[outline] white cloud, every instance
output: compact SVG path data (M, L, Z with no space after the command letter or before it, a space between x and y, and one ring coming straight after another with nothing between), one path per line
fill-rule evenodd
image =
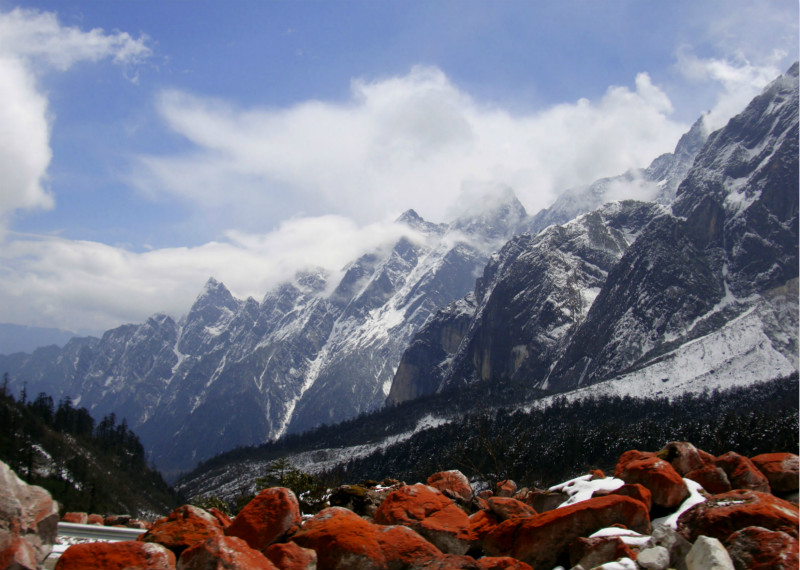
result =
M714 106L705 114L705 121L711 131L721 128L727 123L729 119L743 110L749 102L783 71L778 66L786 57L786 52L774 51L759 64L752 63L742 55L731 58L699 58L689 48L685 47L678 52L677 67L684 76L694 82L710 82L720 86Z
M60 26L54 14L18 9L0 14L0 134L0 184L3 190L0 194L0 240L11 215L18 210L54 207L54 198L46 186L46 176L52 153L50 146L50 122L52 118L48 113L48 100L37 85L37 74L52 70L63 71L81 60L95 61L111 57L115 63L125 65L139 62L150 54L143 38L135 40L125 33L106 34L100 29L83 32L76 28Z
M139 186L152 194L166 193L179 196L198 209L229 207L238 202L265 209L278 200L289 212L333 212L367 222L412 207L431 220L441 221L465 184L479 182L513 187L529 210L535 211L550 204L560 190L644 165L660 153L670 151L687 126L670 120L671 103L645 72L635 78L635 87L611 86L599 101L580 100L520 116L477 102L434 67L415 67L407 75L371 81L360 79L352 82L350 99L343 103L309 101L286 108L239 109L223 101L207 99L177 90L162 93L157 107L170 129L188 139L194 150L181 155L141 158L147 175L138 179Z
M297 270L321 266L329 271L334 282L344 265L365 251L393 243L403 234L408 234L408 228L389 223L378 223L362 226L338 215L288 220L270 234L248 234L232 231L224 239L195 247L168 248L138 253L100 243L47 237L16 236L0 249L0 322L17 322L42 326L55 326L70 330L104 330L126 322L141 322L155 312L163 312L178 317L186 313L209 275L221 280L240 298L252 296L260 300L267 291L278 283L292 279Z

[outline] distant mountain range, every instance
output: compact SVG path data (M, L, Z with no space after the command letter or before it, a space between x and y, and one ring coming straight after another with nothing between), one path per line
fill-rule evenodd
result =
M661 156L648 167L568 191L549 208L530 217L509 189L493 200L491 207L442 225L425 221L411 209L397 220L407 231L390 249L372 251L349 264L339 280L321 270L308 270L257 299L236 300L224 285L211 278L187 315L178 320L162 314L108 331L100 338L74 338L67 345L0 357L0 368L32 394L41 390L57 396L70 395L99 416L113 411L137 432L158 466L170 477L222 451L341 421L382 406L479 382L513 383L560 392L621 378L627 387L657 382L745 383L785 376L797 370L798 183L797 74L796 64L720 131L708 135L700 119L679 142L674 153ZM638 196L638 200L612 201L622 196Z
M11 354L19 352L32 352L37 348L50 345L56 345L62 347L72 338L77 335L73 332L53 328L35 327L4 323L0 323L0 354Z

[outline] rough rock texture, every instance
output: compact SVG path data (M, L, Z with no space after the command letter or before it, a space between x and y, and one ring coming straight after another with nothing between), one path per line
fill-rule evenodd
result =
M770 486L773 492L783 493L797 491L800 477L800 456L790 453L767 453L751 458L752 463L767 477Z
M301 547L313 549L317 552L319 568L338 570L352 569L357 570L386 570L388 566L380 544L380 529L352 512L341 507L330 507L322 511L304 523L301 529L291 539Z
M636 559L637 563L643 568L647 570L665 570L669 567L670 559L669 551L664 546L654 546L640 551Z
M770 493L771 491L768 479L764 475L753 463L750 459L731 451L715 459L715 465L724 470L727 475L733 489L748 489L765 493Z
M221 535L217 535L184 550L177 563L177 570L207 570L211 569L230 570L279 570L262 553L249 547L246 542L238 538Z
M712 463L692 471L686 474L686 478L697 482L708 492L712 494L718 494L726 492L732 489L730 481L727 474L722 468L717 466Z
M166 547L178 556L187 548L213 537L223 535L223 529L217 519L202 509L189 505L184 505L171 512L168 516L157 521L152 528L139 538L140 541L158 543Z
M627 484L626 484L611 492L608 494L614 494L631 497L632 498L641 501L647 508L649 512L652 507L652 494L649 489L642 485L637 483L633 484Z
M108 543L104 542L85 543L72 545L60 556L56 566L56 570L175 570L176 560L174 553L160 544L130 541Z
M242 509L230 526L225 529L225 535L241 538L246 541L249 546L263 552L270 545L282 538L295 526L301 522L301 516L298 502L296 497L290 489L279 487L274 487L263 490Z
M570 544L569 551L569 558L572 566L579 565L584 568L594 568L603 564L617 560L624 557L635 559L637 555L628 545L624 543L620 537L610 536L611 537L578 538Z
M708 460L702 457L699 450L692 444L688 442L669 442L656 456L667 461L671 464L677 473L683 477L690 472L701 468L707 464Z
M401 526L390 526L381 528L378 538L387 566L389 570L401 570L424 562L441 555L441 551L409 527Z
M734 565L726 549L718 539L705 536L699 536L686 557L686 564L687 570L734 570Z
M504 480L497 483L495 487L494 492L495 496L500 497L513 497L516 492L518 488L517 484L512 480Z
M502 523L484 539L484 548L489 555L511 556L521 560L536 568L549 568L555 565L561 557L566 555L569 544L577 538L589 535L598 530L616 524L622 524L636 532L650 533L650 522L646 507L639 501L624 496L609 496L591 499L528 518L508 520Z
M281 570L317 570L317 555L315 551L311 549L301 547L292 541L285 543L277 543L272 545L267 548L264 554L271 562Z
M615 477L622 479L628 484L641 484L651 492L653 505L671 509L680 505L690 494L682 478L669 463L656 457L649 457L644 459L625 461L621 458L617 465L615 472Z
M14 561L22 568L34 568L44 560L50 552L57 536L57 525L59 518L57 505L46 490L40 487L26 484L4 463L0 460L0 560Z
M473 498L474 493L469 481L464 474L457 470L450 470L437 473L428 477L427 484L437 489L454 501L467 502Z
M483 557L476 561L478 567L482 570L534 570L531 566L525 563L510 557Z
M508 497L492 497L487 500L489 509L493 513L502 521L517 518L529 517L537 514L535 509L516 499Z
M712 496L706 502L696 505L681 515L678 521L678 531L692 543L700 535L710 536L725 542L732 533L750 526L759 526L775 531L783 531L797 539L800 520L798 516L798 506L769 494L748 490L733 490L729 492Z
M798 557L798 540L784 532L770 530L756 526L745 528L730 535L725 543L727 549L737 570L784 570L797 569L800 565Z
M87 513L81 512L68 512L61 516L61 521L63 522L79 524L89 524L89 517Z
M398 524L411 527L445 553L463 554L468 550L471 537L469 531L470 524L468 516L451 500L438 490L426 485L417 484L402 487L389 495L374 514L376 523L390 525Z

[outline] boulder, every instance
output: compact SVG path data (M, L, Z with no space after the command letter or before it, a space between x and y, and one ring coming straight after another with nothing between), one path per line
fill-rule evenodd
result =
M119 514L115 515L109 515L104 518L104 526L110 526L127 527L128 522L132 519L131 515L123 514Z
M636 560L639 566L646 570L665 570L669 567L670 561L670 555L668 549L662 546L653 546L640 551Z
M687 570L735 570L731 559L727 551L718 539L701 535L697 539L686 557L686 566Z
M344 485L334 490L328 500L330 506L339 506L347 508L362 516L373 517L376 510L387 496L402 485L397 483L388 486L384 485L371 488L361 485Z
M96 525L104 525L104 519L101 515L97 514L90 514L89 516L88 514L88 519L87 524Z
M0 559L16 560L20 568L24 568L23 562L33 557L35 566L41 564L51 551L57 535L57 526L59 518L57 505L46 490L40 487L26 484L4 463L0 461Z
M89 524L89 517L87 513L81 512L68 512L61 516L61 522L71 523L78 524Z
M527 518L507 520L486 536L483 542L485 553L495 556L511 556L527 563L536 568L552 568L561 559L566 558L569 544L579 537L585 537L601 529L617 524L648 535L651 529L647 510L643 502L624 496L610 495L605 497L596 497L568 506Z
M715 465L724 470L727 475L731 485L732 489L747 489L767 493L771 492L769 481L764 475L753 463L750 459L734 452L729 452L720 456L715 459Z
M417 484L401 487L389 494L373 516L377 524L409 526L445 553L464 554L469 548L471 539L469 517L455 503L440 491L427 485Z
M606 536L590 538L580 537L574 540L569 546L569 557L572 567L579 565L584 568L594 568L603 564L625 557L636 559L636 553L618 536Z
M159 544L136 541L124 541L122 542L95 542L75 544L69 547L59 558L55 568L59 570L175 570L176 559L173 552Z
M531 566L523 562L511 557L484 557L477 560L477 566L482 570L534 570Z
M555 491L535 489L531 490L527 490L523 493L519 493L514 497L532 507L537 513L541 513L555 509L569 499L569 495L560 491Z
M178 558L184 550L198 543L204 542L208 539L223 534L223 530L217 519L201 508L190 505L184 505L174 510L166 517L160 519L154 523L153 527L139 538L139 541L157 543L169 548Z
M627 496L640 501L647 507L648 511L650 511L652 507L652 493L644 486L640 484L626 484L609 493L618 495Z
M442 555L442 552L412 529L404 526L390 526L381 528L378 539L389 570L404 570L434 558Z
M533 508L520 501L513 498L503 497L493 497L487 500L489 510L502 521L515 518L527 517L536 515L537 513Z
M681 476L674 469L671 464L654 456L641 458L633 457L629 460L623 460L631 452L627 452L620 458L615 471L615 477L620 478L628 484L641 484L651 492L653 504L666 509L676 509L689 495L689 491Z
M281 570L317 570L317 555L315 551L311 549L301 547L292 541L285 543L278 543L270 545L266 550L264 554L271 562Z
M677 525L678 531L692 543L698 536L703 535L716 538L724 542L732 533L750 526L759 526L771 530L784 532L797 539L800 520L798 516L798 506L772 495L755 491L739 489L712 496L705 501L689 509L679 517Z
M474 492L466 476L458 470L451 470L449 471L442 471L428 477L427 482L428 485L437 489L450 499L459 502L466 503L472 500Z
M668 525L656 525L653 529L650 541L650 546L660 546L666 548L669 553L670 559L678 570L683 570L683 561L693 545L675 529Z
M692 471L686 474L686 478L698 482L708 493L715 494L719 494L732 490L731 484L726 473L722 468L712 464L708 464L700 468Z
M316 550L319 568L327 570L389 570L380 542L381 528L365 520L349 510L342 507L328 507L307 521L303 525L292 537L292 541L302 547Z
M491 511L479 511L469 516L470 529L470 533L474 540L479 542L499 525L501 521Z
M229 516L215 507L211 507L207 512L217 519L223 529L225 529L233 523Z
M222 535L215 535L184 550L177 563L177 570L208 570L212 569L229 570L278 570L275 565L260 552L249 547L245 541L239 538Z
M730 535L725 543L726 547L737 570L794 570L800 567L800 560L798 560L798 540L786 533L753 526L742 529Z
M513 497L517 490L517 485L514 481L509 479L497 482L494 489L494 496L501 497Z
M669 462L680 476L684 477L690 472L701 468L710 462L709 459L704 458L696 447L692 444L688 442L670 442L661 450L656 455L660 458Z
M480 567L475 559L469 556L449 554L440 554L439 556L422 561L412 566L409 570L480 570Z
M35 570L40 567L38 562L36 553L32 545L27 541L18 535L8 535L6 539L0 538L0 568L18 570Z
M765 475L773 492L780 493L786 493L798 491L798 485L800 478L800 459L797 455L790 453L769 453L759 455L751 458L752 463Z
M246 541L250 547L263 552L270 545L284 538L290 530L301 523L301 516L297 498L291 490L283 487L274 487L263 490L244 507L235 518L231 525L224 530L226 535L240 538Z

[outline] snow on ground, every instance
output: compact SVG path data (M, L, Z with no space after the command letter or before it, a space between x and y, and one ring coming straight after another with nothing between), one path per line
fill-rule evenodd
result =
M587 474L554 486L548 490L552 492L563 492L570 497L557 508L565 507L588 499L597 491L615 491L626 483L623 480L612 477L608 477L599 479L592 479L593 474Z
M677 529L677 522L679 517L686 511L695 505L706 501L705 497L699 493L703 489L700 484L692 480L683 478L689 490L690 495L680 506L675 512L667 516L655 519L651 522L654 528L660 524L669 526L674 529Z

